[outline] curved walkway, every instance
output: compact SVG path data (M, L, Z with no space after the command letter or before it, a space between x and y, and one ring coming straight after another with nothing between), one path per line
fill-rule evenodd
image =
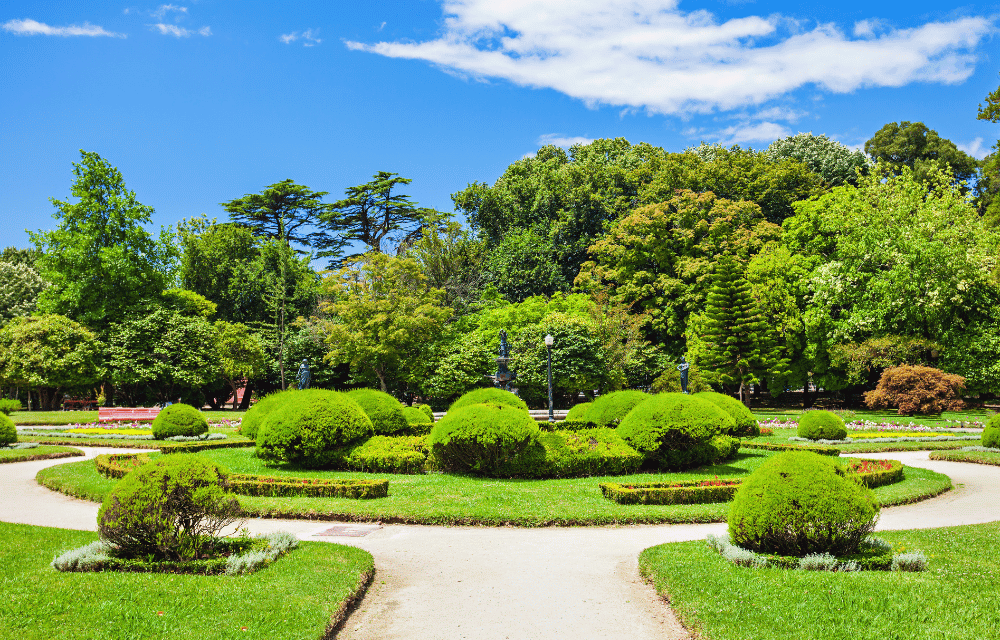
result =
M637 573L637 555L645 548L666 542L702 539L709 533L724 533L726 524L527 529L390 525L358 538L314 536L332 527L332 523L253 519L246 524L252 532L288 530L305 539L330 541L357 546L374 554L377 570L374 582L358 610L353 613L338 637L350 640L404 638L408 640L467 638L483 639L586 638L645 640L688 637L671 612ZM949 475L956 488L942 496L920 503L884 509L878 529L928 528L1000 521L1000 503L992 495L1000 480L1000 467L928 460L928 452L895 452L861 456L899 459L906 465L928 468ZM70 498L38 486L33 479L38 470L65 460L0 464L0 520L86 530L96 530L97 504ZM89 457L111 450L83 448Z

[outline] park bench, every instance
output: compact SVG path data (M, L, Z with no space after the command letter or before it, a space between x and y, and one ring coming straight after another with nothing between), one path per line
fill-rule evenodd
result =
M73 397L65 397L62 402L64 411L75 410L86 410L96 408L97 401L89 398Z
M159 407L145 408L99 407L99 422L112 422L123 421L134 422L150 421L154 420L160 411Z

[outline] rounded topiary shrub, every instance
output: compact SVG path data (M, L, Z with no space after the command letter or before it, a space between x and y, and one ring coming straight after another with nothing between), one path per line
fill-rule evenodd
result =
M489 403L509 406L520 409L528 414L528 408L526 403L521 399L512 393L505 390L490 387L488 388L480 388L466 393L452 403L448 410L449 412L459 408L476 404Z
M17 432L15 424L10 418L3 414L0 414L0 446L8 445L17 442Z
M118 548L119 556L127 558L143 558L151 556L162 559L186 560L198 557L222 530L236 521L240 513L238 502L226 492L228 475L211 461L193 454L172 454L162 456L130 472L119 482L105 499L98 513L98 529L102 539Z
M843 420L833 412L822 410L814 410L805 412L799 419L797 433L798 437L814 440L824 439L831 440L841 440L847 437L847 431Z
M208 432L208 422L199 410L187 404L178 403L167 406L159 412L152 424L152 432L154 439L163 439L175 436L197 436Z
M637 406L653 396L642 391L632 390L623 390L605 394L598 397L587 410L586 420L600 427L615 427Z
M272 393L254 403L244 416L241 423L240 430L241 434L251 439L255 440L260 426L266 419L269 414L299 390L290 388L283 391Z
M626 442L644 456L647 463L664 469L677 470L695 467L716 461L721 447L713 446L712 441L715 436L728 433L735 428L735 421L725 412L712 403L692 395L677 393L664 393L653 396L633 409L621 422L616 429Z
M735 438L752 438L760 435L760 429L758 421L750 410L739 400L730 396L710 391L695 394L699 398L711 402L728 413L735 421L736 425L734 431L727 434Z
M565 420L570 421L587 421L586 415L589 408L592 404L591 402L585 402L573 406L567 414Z
M414 405L413 407L402 407L403 414L409 425L426 424L433 424L433 419L428 417L424 411Z
M376 435L393 435L407 430L408 422L400 402L387 393L375 389L365 388L350 390L347 395L355 401L361 407L372 422Z
M995 414L985 423L981 438L981 446L992 448L1000 448L1000 414Z
M411 407L416 408L425 413L432 423L434 422L433 410L430 405L426 404L413 404Z
M518 468L520 476L531 471L523 469L518 458L529 451L531 445L536 443L540 430L536 422L525 411L509 405L490 403L479 403L451 410L436 423L430 434L428 441L435 462L446 471L468 472L489 476L501 475L505 469Z
M746 478L737 491L731 504L728 521L730 538L733 544L753 551L799 557L814 553L849 554L857 552L859 545L873 530L879 514L879 507L872 491L847 475L846 469L827 457L809 452L786 452L774 456Z
M311 468L319 468L327 466L337 459L337 449L374 435L373 424L358 403L344 393L318 389L299 390L285 398L267 417L256 434L257 454L262 459L273 462L285 462Z

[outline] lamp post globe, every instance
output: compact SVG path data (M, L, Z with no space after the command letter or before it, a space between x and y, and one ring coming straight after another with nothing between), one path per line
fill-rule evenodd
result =
M544 339L544 342L547 349L548 357L548 410L549 414L548 417L549 422L554 422L553 399L552 372L552 348L554 344L554 338L551 334L547 334Z

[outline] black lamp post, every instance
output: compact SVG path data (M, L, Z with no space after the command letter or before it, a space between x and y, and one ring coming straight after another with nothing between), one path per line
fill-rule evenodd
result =
M552 349L554 342L554 338L551 334L547 334L544 339L548 354L548 398L549 422L554 422L553 403L552 370Z

